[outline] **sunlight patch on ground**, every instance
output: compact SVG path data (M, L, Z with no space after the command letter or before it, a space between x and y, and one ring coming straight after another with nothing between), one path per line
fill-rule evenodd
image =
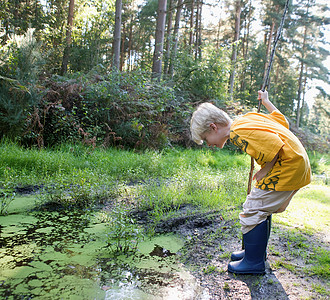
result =
M287 225L302 229L315 231L321 233L324 241L329 243L330 241L330 187L325 185L311 184L305 188L301 189L293 199L285 212L280 214L274 214L274 221Z

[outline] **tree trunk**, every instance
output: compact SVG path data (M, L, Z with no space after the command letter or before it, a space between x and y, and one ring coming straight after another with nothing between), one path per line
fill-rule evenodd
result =
M194 29L193 31L194 23L194 1L196 0L191 0L191 7L190 24L189 41L189 45L191 48L193 44L193 40L194 34L193 36Z
M198 53L198 57L201 61L202 55L202 51L201 47L202 43L202 15L203 1L200 1L200 5L198 17L199 18L198 35L198 40L196 41L198 45L198 49L197 47Z
M174 35L174 40L173 47L171 53L170 61L169 72L171 78L173 77L174 69L174 63L176 58L178 42L179 31L181 15L182 8L183 4L183 0L178 0L178 4L177 9L175 20Z
M298 87L297 104L296 122L297 129L300 125L300 108L301 96L303 80L303 75L304 65L303 61L301 61L300 66L300 71L298 83Z
M161 77L162 65L163 48L164 40L165 25L166 13L166 8L167 0L158 0L158 13L156 26L155 43L154 53L153 58L152 75L152 79L156 79L159 81Z
M298 85L297 104L296 123L297 128L299 128L300 124L300 109L301 95L303 82L304 68L304 61L306 44L307 32L307 27L305 24L303 40L302 54L300 66L300 71Z
M164 74L168 74L168 69L170 57L170 51L172 43L172 24L173 6L173 0L170 0L169 7L167 15L168 20L167 24L167 28L166 47L165 57L164 66Z
M303 112L304 112L303 110L305 106L305 98L306 92L307 78L307 74L306 76L307 70L306 71L307 67L305 67L305 72L306 72L305 74L303 88L302 107L301 105L302 111ZM304 121L303 120L303 113L301 113L300 122Z
M132 64L131 59L132 45L133 33L132 35L133 31L133 17L131 17L130 25L129 29L129 33L128 48L128 60L127 71L129 71L133 68L131 68L131 62Z
M247 16L247 19L245 23L245 31L243 44L243 48L242 53L243 51L243 57L244 65L241 84L241 90L242 92L245 91L246 82L246 78L247 62L247 57L249 48L249 44L250 32L252 20L252 0L250 0L249 5L249 12Z
M233 98L233 91L235 76L235 67L237 56L237 46L239 39L240 27L240 23L241 5L240 0L239 0L237 1L236 2L236 10L235 29L235 34L234 38L232 55L231 59L232 69L231 71L229 83L230 83L230 89L229 91L231 101Z
M122 6L122 0L116 0L115 22L114 38L113 43L113 60L112 65L113 69L118 70L119 70L120 66L120 55L121 35L121 26Z
M70 54L71 38L72 28L73 24L74 12L74 0L70 0L69 5L69 10L67 22L66 39L65 44L65 48L64 50L62 63L61 70L61 75L63 75L67 73L67 68Z
M269 59L268 58L270 54L271 48L273 37L273 35L275 27L275 22L273 19L272 22L269 34L269 38L268 38L266 54L265 58L266 60L264 70L264 74L263 78L265 79L265 78L267 71L268 67L268 63Z
M200 26L199 22L200 18L199 19L200 14L200 10L201 0L196 0L196 9L195 26L195 60L197 60L199 51L199 44L198 46L199 40L199 26Z
M121 40L120 63L119 70L122 71L123 69L123 68L125 61L125 45L126 35L126 31L125 24L123 24L122 28L123 34L121 36Z

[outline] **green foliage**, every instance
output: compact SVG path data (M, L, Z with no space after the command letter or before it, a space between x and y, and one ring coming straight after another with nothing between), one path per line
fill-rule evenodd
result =
M65 141L75 142L79 140L90 146L102 145L106 147L113 146L123 146L129 148L164 148L173 142L185 144L189 143L189 138L187 134L187 126L185 119L191 112L190 106L184 103L184 99L176 95L175 90L162 83L152 82L147 81L145 72L132 72L127 74L116 72L107 72L103 66L99 65L86 75L78 74L72 74L70 84L67 78L55 76L48 83L48 89L38 107L28 115L25 125L25 132L21 139L23 143L31 145L36 144L40 147L45 146L52 146Z
M313 264L313 265L310 269L306 269L307 273L319 276L325 279L329 279L330 277L330 251L320 247L315 249L315 253L309 262Z
M3 169L3 175L0 181L0 187L1 185L0 192L0 215L3 215L7 213L8 206L9 206L11 202L15 199L16 194L13 188L12 187L13 180L12 176L10 172L10 167L9 169L8 167Z
M256 93L262 85L263 79L263 72L266 61L265 52L266 54L266 45L262 43L258 43L251 46L250 58L248 62L248 69L246 73L247 77L247 81L246 84L248 92L248 98L243 99L243 103L249 105L255 105L256 101Z
M29 29L25 35L20 36L14 35L7 42L5 46L0 49L0 136L5 136L16 137L22 133L23 125L31 109L40 99L42 93L35 84L40 71L40 67L42 64L42 58L40 52L40 45L33 36L33 30Z
M181 51L178 56L176 63L176 72L173 80L176 82L176 88L182 91L185 91L191 94L194 100L199 102L202 100L216 99L217 104L222 104L226 102L227 98L227 79L229 75L230 62L229 59L229 50L226 48L214 49L212 46L204 47L204 59L196 63L194 56L187 51Z
M142 229L140 229L132 218L128 214L128 210L118 207L108 215L107 223L108 227L107 240L107 246L112 254L117 256L123 254L129 255L136 252L138 245L143 239Z
M327 173L329 176L330 172L330 155L328 154L322 154L315 151L311 152L308 152L308 154L312 170L313 173L318 174L322 174L326 175Z
M0 74L2 74L9 77L25 83L32 82L36 81L41 69L44 60L43 60L40 49L41 45L34 36L34 29L28 29L25 35L12 35L10 39L7 42L5 46L1 48L0 55Z
M216 266L212 265L208 265L207 267L203 268L203 273L206 274L210 274L218 272L218 268Z
M25 149L9 142L2 142L0 148L2 154L0 164L0 180L8 181L10 177L11 186L20 185L30 185L52 183L69 180L73 174L81 172L83 177L92 182L100 182L111 185L112 178L127 182L143 181L147 178L167 178L177 174L187 172L187 176L193 174L195 169L208 170L216 173L230 169L234 172L241 169L247 169L249 165L249 160L247 156L225 151L211 151L206 149L200 150L175 148L162 151L151 150L140 153L112 148L107 149L93 148L78 144L66 144L51 150Z
M309 120L308 125L311 130L316 133L321 135L327 139L328 142L330 138L330 117L329 119L330 113L330 95L327 94L322 88L318 87L320 91L315 100L315 103L312 110Z

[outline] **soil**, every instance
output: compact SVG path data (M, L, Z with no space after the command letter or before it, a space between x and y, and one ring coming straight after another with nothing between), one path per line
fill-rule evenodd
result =
M306 299L329 299L325 294L329 295L329 282L309 273L310 266L303 257L309 257L315 248L321 245L329 250L329 243L322 241L322 237L315 235L304 235L305 243L311 247L304 248L304 256L298 251L290 249L290 241L288 237L289 228L273 223L271 236L269 241L265 275L235 275L228 273L227 268L231 251L241 250L241 235L238 222L225 220L220 211L202 212L192 206L188 205L180 208L177 212L155 226L155 233L164 233L173 232L185 238L186 242L180 257L186 266L199 281L201 286L207 290L211 299ZM152 223L146 211L133 211L132 214L139 223L148 226ZM319 294L314 287L322 287L327 292Z

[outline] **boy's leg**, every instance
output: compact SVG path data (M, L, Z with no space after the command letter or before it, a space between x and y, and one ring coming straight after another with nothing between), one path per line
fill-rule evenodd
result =
M285 201L281 207L276 211L276 213L280 213L285 211L290 202L292 198L298 190L294 190L296 191L293 191L289 198Z
M265 274L265 266L264 255L266 250L267 244L267 219L256 226L251 230L243 235L244 242L245 248L245 254L243 259L238 261L233 261L228 264L228 271L232 273L239 274Z
M231 255L231 261L237 261L243 259L245 255L245 251L244 240L242 237L242 250L236 251L234 251ZM270 235L271 229L272 218L272 215L269 215L267 218L267 243ZM266 261L267 257L267 253L265 250L264 260Z
M243 212L239 214L243 235L251 230L258 224L264 221L271 214L279 212L280 209L286 208L296 191L267 191L253 188L251 192L247 197L246 201L243 205Z
M265 191L254 188L248 196L246 201L243 206L244 211L240 215L240 220L242 228L244 243L249 243L244 252L244 257L240 261L232 262L228 265L228 271L239 274L244 274L249 273L256 274L263 273L265 267L264 262L266 250L270 233L270 219L266 221L268 217L284 208L285 210L296 191L287 191L283 192L273 191ZM264 249L262 254L256 249ZM260 235L260 239L258 242L258 235Z

